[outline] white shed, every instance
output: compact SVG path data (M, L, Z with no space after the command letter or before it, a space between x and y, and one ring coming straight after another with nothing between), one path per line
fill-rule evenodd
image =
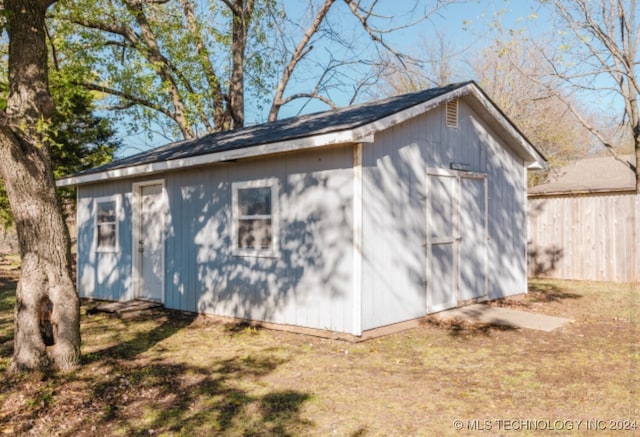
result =
M58 186L77 186L78 258L78 289L81 296L110 300L148 299L160 301L168 308L360 336L373 329L413 319L471 301L497 298L527 291L526 181L528 167L544 166L544 159L474 82L465 82L345 108L209 135L190 141L170 144L59 180Z

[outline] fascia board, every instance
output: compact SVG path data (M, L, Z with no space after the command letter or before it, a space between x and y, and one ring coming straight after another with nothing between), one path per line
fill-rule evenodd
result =
M477 87L470 84L471 93L476 100L482 107L500 126L514 141L514 145L518 146L513 150L525 159L525 163L529 169L543 169L547 168L546 160L539 154L531 144L511 123L506 117Z
M152 174L160 172L210 164L239 159L298 150L322 147L332 145L352 143L354 139L354 133L351 129L309 137L268 144L263 144L250 147L206 154L182 159L175 159L166 161L123 167L85 175L73 176L59 179L56 184L59 187L80 185L97 182Z
M361 142L368 142L362 139L372 138L375 133L382 131L423 114L431 110L445 102L461 97L469 93L470 88L473 84L469 84L465 86L439 96L422 103L367 124L358 128L353 129L354 140Z

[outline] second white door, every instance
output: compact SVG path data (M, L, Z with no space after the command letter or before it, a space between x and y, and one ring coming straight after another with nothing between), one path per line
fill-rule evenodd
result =
M427 177L427 303L427 312L431 313L454 307L466 301L481 300L487 297L487 190L486 175L443 170L432 170Z
M164 243L163 220L164 208L162 184L140 186L139 194L140 204L139 209L140 213L138 239L139 280L137 298L162 302L164 295L163 285L164 267Z

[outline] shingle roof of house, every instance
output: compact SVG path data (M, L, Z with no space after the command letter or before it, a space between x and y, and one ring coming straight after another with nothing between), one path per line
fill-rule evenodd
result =
M97 181L99 173L102 179L113 177L124 177L157 171L180 168L206 163L237 159L248 155L239 153L252 148L251 157L290 150L366 140L366 137L389 125L389 119L396 114L416 109L418 113L425 112L425 104L437 104L469 94L473 94L482 101L482 106L493 108L493 116L503 118L502 125L512 137L517 138L523 152L531 162L544 161L544 158L524 136L490 100L472 80L393 97L334 110L284 119L273 122L210 134L194 139L169 144L114 161L104 165L79 172L58 181L58 186L73 185ZM204 161L198 157L209 157Z
M582 159L559 170L557 176L552 181L530 188L528 194L534 196L607 192L631 191L635 190L635 175L629 166L634 162L632 156L621 156L617 159L611 156Z

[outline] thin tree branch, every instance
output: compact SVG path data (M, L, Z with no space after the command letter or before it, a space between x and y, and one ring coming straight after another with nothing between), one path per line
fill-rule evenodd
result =
M291 56L288 63L283 72L280 80L277 86L268 118L269 121L275 121L282 106L287 103L283 98L284 92L290 80L292 74L296 66L299 62L313 47L307 46L312 37L317 31L332 6L336 0L325 0L322 6L316 15L310 26L306 30Z
M159 112L174 120L174 114L166 108L151 101L135 95L133 94L111 88L86 81L83 81L76 84L81 85L90 90L101 92L119 97L133 103L141 105Z
M291 95L283 99L282 105L285 105L295 100L305 98L309 99L313 99L321 101L329 106L333 109L337 109L337 105L330 99L318 93L312 92L310 93L299 93Z

